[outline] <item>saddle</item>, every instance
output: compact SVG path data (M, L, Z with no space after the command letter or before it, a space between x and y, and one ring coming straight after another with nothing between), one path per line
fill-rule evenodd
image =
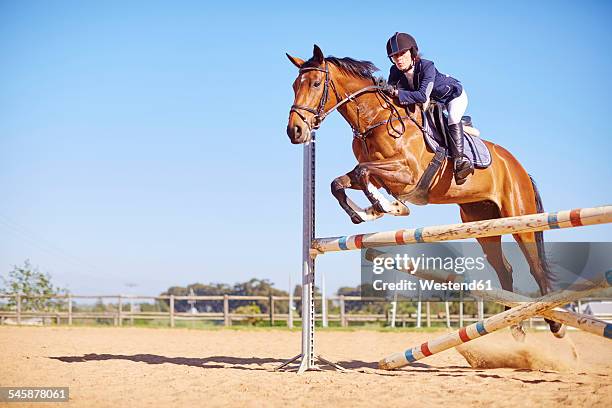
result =
M403 202L407 201L417 205L426 205L429 201L429 190L435 177L444 161L450 157L448 146L449 134L447 117L444 113L445 105L433 101L423 108L423 125L422 130L427 147L435 154L413 189L409 193L395 197ZM482 140L478 137L479 131L472 124L471 117L465 115L461 120L464 127L464 155L473 163L475 168L482 169L487 168L492 162L491 154Z
M446 157L449 157L448 140L448 120L447 116L444 112L445 106L432 100L423 110L423 118L424 136L427 146L435 153L440 147L446 150ZM487 147L479 137L480 133L472 124L472 120L470 116L462 116L462 122L464 133L464 155L474 164L475 168L483 169L488 167L491 163L491 155Z

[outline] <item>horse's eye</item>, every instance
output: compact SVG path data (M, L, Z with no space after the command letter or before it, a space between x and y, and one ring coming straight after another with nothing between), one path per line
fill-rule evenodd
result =
M317 88L321 85L321 81L317 81L312 85Z

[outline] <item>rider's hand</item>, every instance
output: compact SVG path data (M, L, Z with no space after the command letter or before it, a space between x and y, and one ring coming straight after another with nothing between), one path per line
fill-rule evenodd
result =
M390 84L386 83L382 85L381 84L382 92L383 92L392 97L397 97L398 95L398 89L394 86Z

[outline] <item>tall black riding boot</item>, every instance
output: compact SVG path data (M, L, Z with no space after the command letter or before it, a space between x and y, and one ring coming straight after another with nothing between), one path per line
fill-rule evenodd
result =
M464 147L463 128L461 123L448 125L450 138L449 142L451 155L454 160L454 175L456 184L460 185L464 184L468 176L474 173L474 168L472 163L464 154Z

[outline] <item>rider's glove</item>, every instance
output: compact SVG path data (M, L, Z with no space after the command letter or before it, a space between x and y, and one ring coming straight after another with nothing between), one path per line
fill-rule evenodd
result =
M392 97L397 97L398 95L398 89L393 85L386 83L381 85L382 91L383 92L388 95Z

